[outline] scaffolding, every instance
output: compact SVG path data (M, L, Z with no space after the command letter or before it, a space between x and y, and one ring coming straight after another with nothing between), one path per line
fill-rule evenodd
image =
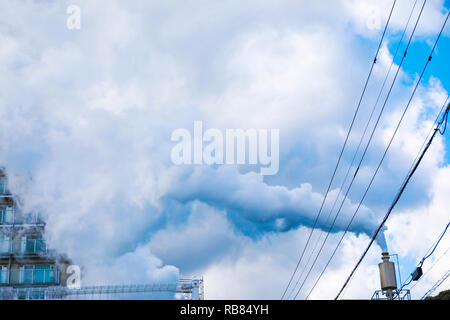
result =
M118 298L127 294L158 293L169 293L174 294L175 298L189 300L204 300L204 294L203 279L192 278L194 279L181 279L175 283L142 284L134 285L117 285L95 286L87 286L76 289L72 289L62 286L34 287L4 287L0 288L0 300L59 300L66 299L70 300L75 299L89 299L95 296L99 296L106 295Z
M403 289L401 290L394 290L390 291L386 290L376 290L372 297L371 300L411 300L411 296L410 291L409 289Z

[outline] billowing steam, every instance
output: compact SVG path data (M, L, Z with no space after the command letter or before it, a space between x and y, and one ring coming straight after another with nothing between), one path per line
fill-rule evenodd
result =
M169 282L180 276L181 271L163 261L150 250L151 239L159 231L174 225L183 225L192 212L188 205L199 201L224 212L234 230L255 239L269 233L286 232L301 226L311 227L323 197L323 178L334 164L334 157L343 140L341 131L353 111L354 93L360 90L361 66L367 65L367 54L360 56L361 50L348 50L361 36L350 32L349 23L361 24L360 13L337 1L324 6L314 1L288 1L283 5L262 1L228 2L211 18L210 6L201 6L193 17L191 5L178 3L169 9L166 1L125 2L110 0L105 11L105 2L83 1L81 30L67 30L64 22L65 8L61 1L1 1L0 7L0 165L5 166L15 192L21 197L24 210L42 212L47 218L47 239L49 246L69 256L74 263L82 265L86 281L107 283L124 282ZM255 172L241 173L236 167L175 166L170 162L171 133L178 128L190 128L195 119L202 119L209 128L280 128L280 174L269 182ZM372 235L380 218L370 207L362 206L351 228L352 232ZM352 194L346 201L333 232L343 231L357 206ZM332 201L340 191L336 189L331 192L318 224L319 229L327 230L332 219L327 219ZM286 12L297 12L277 27L278 18L268 24L266 18L285 16ZM228 27L247 14L250 18L239 29ZM298 21L313 19L315 28L302 28ZM384 237L381 233L376 242L387 250ZM340 14L329 19L334 5ZM223 248L218 244L212 251L219 251ZM436 8L436 16L441 15L441 8ZM399 174L394 162L392 172Z
M384 252L388 252L388 248L386 239L384 231L385 231L385 227L384 229L380 230L379 234L377 236L376 240L377 244L381 247L383 253Z
M164 183L161 187L164 192L163 196L185 203L191 201L199 200L212 206L227 210L229 218L235 222L235 227L248 235L257 237L258 233L286 231L296 228L301 225L312 227L319 208L324 196L313 191L311 185L306 183L294 189L289 189L283 186L271 186L263 182L263 178L255 173L240 174L234 168L226 167L221 167L217 169L205 168L185 169L173 168L167 172L167 176L163 179ZM371 237L379 222L373 211L363 205L359 210L357 216L349 230L356 233L365 233ZM331 232L338 232L346 229L347 225L358 206L347 198ZM333 190L330 194L317 225L319 229L328 231L337 209L330 215L331 203L337 195L340 190ZM377 242L382 248L387 248L383 233L379 234ZM241 223L244 219L248 223Z

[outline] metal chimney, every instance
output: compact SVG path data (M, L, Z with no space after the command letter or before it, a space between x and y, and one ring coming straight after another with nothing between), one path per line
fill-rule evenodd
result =
M395 271L395 267L393 262L389 261L389 252L382 252L382 261L379 265L380 278L381 288L384 291L386 291L386 295L391 299L393 298L393 293L397 288L396 278Z

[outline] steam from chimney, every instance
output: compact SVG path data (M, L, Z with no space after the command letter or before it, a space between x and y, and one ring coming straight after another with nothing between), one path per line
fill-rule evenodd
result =
M377 236L376 240L377 244L381 247L383 253L384 252L388 252L388 249L386 239L384 232L386 229L387 228L383 228L379 233Z

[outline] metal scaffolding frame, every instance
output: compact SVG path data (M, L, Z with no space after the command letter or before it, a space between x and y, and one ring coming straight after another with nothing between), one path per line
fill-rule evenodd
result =
M157 292L162 293L175 293L180 299L193 300L204 300L203 278L195 279L181 279L176 283L167 283L128 285L85 286L78 289L71 289L61 286L35 287L4 287L0 288L0 300L14 300L18 299L35 300L75 299L74 298L83 299L83 296L104 295L113 295L141 293L153 293Z
M390 293L386 290L379 290L375 291L371 299L372 300L411 300L411 296L410 291L409 289L404 289L400 290L393 290Z

